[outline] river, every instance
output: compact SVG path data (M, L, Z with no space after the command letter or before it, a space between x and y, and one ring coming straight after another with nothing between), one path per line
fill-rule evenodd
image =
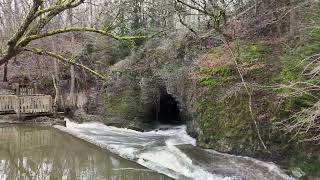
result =
M7 177L32 177L31 179L128 179L136 180L145 179L157 180L158 179L183 179L206 180L285 180L293 179L285 174L281 169L274 164L260 161L252 158L229 155L210 150L204 150L196 147L196 141L186 133L186 126L163 126L158 129L147 132L143 132L106 126L100 123L95 122L79 124L67 120L67 127L57 126L54 128L47 128L31 126L5 126L0 129L1 146L0 151L0 179Z
M130 180L134 179L141 180L169 180L170 178L164 175L157 173L131 161L126 160L105 150L53 128L46 127L19 125L0 125L0 180L22 180L26 179L33 180L60 180L64 179L99 180Z
M289 180L293 179L285 174L281 169L274 164L260 161L252 158L229 155L210 150L202 150L196 146L196 140L187 134L185 125L179 126L160 126L155 130L147 132L140 132L132 130L106 126L100 123L94 122L79 124L67 120L67 127L55 126L59 129L100 147L108 150L126 159L129 159L151 169L175 179L213 180Z

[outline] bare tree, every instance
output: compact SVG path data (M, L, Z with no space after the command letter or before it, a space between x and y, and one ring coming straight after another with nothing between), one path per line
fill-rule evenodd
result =
M214 30L220 33L223 33L222 28L222 27L226 22L227 18L226 13L228 6L225 0L175 0L175 3L176 9L179 13L179 19L182 25L186 26L189 29L195 33L195 31L189 24L185 19L186 17L190 17L194 19L190 21L192 22L190 23L198 21L200 24L202 18L204 22L207 21L207 26L214 28Z
M117 36L109 29L98 29L90 27L67 27L58 29L48 30L46 29L52 20L52 19L57 17L66 11L77 7L85 2L84 0L64 0L66 1L57 0L52 4L48 4L41 0L33 0L30 3L30 7L24 19L18 29L10 38L7 42L7 47L1 50L0 65L2 65L6 63L15 56L21 52L26 51L34 53L40 55L44 55L53 57L59 60L69 64L79 66L83 68L89 72L103 79L107 79L104 75L93 70L81 64L74 61L74 59L69 59L62 56L53 52L34 47L30 45L32 41L38 40L44 38L60 34L72 32L90 32L100 34L118 40L131 40L143 38L148 38L148 36Z

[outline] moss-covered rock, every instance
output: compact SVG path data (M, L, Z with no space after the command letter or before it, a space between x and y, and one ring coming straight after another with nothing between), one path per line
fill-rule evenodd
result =
M125 71L121 72L113 72L114 77L118 79L105 86L107 86L106 90L103 95L104 102L105 106L105 110L104 112L106 116L118 116L122 118L129 119L134 119L135 117L139 117L142 110L140 99L140 95L141 91L139 85L139 81L138 74L130 71Z
M293 106L302 106L309 101L308 97L303 97L285 102L280 91L273 91L268 87L283 77L286 66L280 57L285 51L281 51L280 45L273 42L259 41L241 41L232 43L227 47L222 45L212 48L208 48L197 39L188 36L185 38L173 40L169 38L164 40L155 39L147 42L144 48L134 54L121 64L117 63L110 74L112 81L108 84L104 95L105 107L105 114L109 116L115 116L143 123L150 123L149 120L144 119L149 108L153 103L158 101L159 94L164 91L177 100L181 115L186 123L189 134L196 138L199 145L203 147L215 149L220 151L252 156L267 155L272 158L277 158L298 147L296 141L289 142L290 138L278 128L275 128L275 124L292 113ZM258 134L259 134L270 152L271 156L264 148ZM239 73L243 76L247 89L246 89ZM229 46L233 52L233 56L230 52Z

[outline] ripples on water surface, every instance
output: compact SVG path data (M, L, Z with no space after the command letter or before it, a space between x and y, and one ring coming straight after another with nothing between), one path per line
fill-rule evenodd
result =
M292 178L284 174L282 170L272 163L267 163L250 158L230 155L213 151L209 152L196 147L196 141L186 133L186 126L169 126L148 132L138 132L133 130L111 127L95 122L79 124L67 121L67 127L56 126L56 128L69 133L77 137L85 140L110 151L123 157L137 162L142 165L151 169L167 175L173 178L178 179L211 180L286 180Z
M40 180L81 179L88 180L138 180L166 180L170 178L155 172L135 163L122 158L99 148L95 146L52 128L39 127L33 126L14 126L0 125L0 180L8 179L9 180L25 180L23 179Z

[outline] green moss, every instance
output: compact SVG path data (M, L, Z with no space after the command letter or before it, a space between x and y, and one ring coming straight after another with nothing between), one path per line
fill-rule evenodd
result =
M307 80L305 76L302 76L302 72L306 70L306 72L311 69L314 68L314 65L310 64L310 60L309 58L314 55L319 53L320 45L320 30L314 29L309 31L308 31L302 36L305 36L304 40L300 42L298 42L294 43L299 45L297 47L291 48L287 46L283 46L283 52L284 52L281 57L281 61L282 63L283 69L279 76L275 79L275 82L282 83L294 82L301 81L305 81Z
M201 67L200 69L200 73L208 74L212 74L213 68L209 67Z
M212 78L213 77L204 77L199 80L200 85L205 86L213 86L218 84L218 81L217 80Z
M302 94L304 95L296 96L295 96L289 99L288 103L289 107L288 109L289 109L306 108L312 106L312 101L314 101L314 99L310 96L306 94Z
M310 176L320 177L320 165L319 167L320 162L320 154L312 153L297 152L297 154L296 154L289 159L288 162L285 162L286 166L289 166L289 169L293 168L298 167L303 171Z
M228 77L232 75L233 74L233 70L229 67L225 66L218 66L220 67L216 67L214 70L214 73L222 77Z
M235 74L234 73L234 72L232 68L228 66L219 66L217 67L201 67L199 71L200 71L200 73L212 76L219 78L220 77L224 79L229 77Z
M236 47L238 55L239 58L242 63L254 63L258 61L260 61L266 58L267 56L267 55L271 54L272 50L272 48L268 45L262 42L256 42L252 43L244 42L239 41Z
M146 56L147 56L146 58L158 64L160 68L164 66L168 63L172 63L171 61L172 59L168 53L165 49L157 48L153 48L155 49L151 49L146 52Z
M206 56L210 59L217 59L221 58L224 54L223 50L221 48L217 48Z
M289 118L292 114L301 110L307 108L311 107L316 101L313 97L307 94L300 94L302 95L287 97L283 102L279 112L279 118L282 119ZM284 89L283 91L285 91Z
M130 118L134 118L140 110L141 106L140 105L138 100L137 102L138 97L136 93L132 90L124 90L126 91L119 92L115 95L104 94L104 99L106 111L106 115L108 115L120 117L128 119Z
M296 46L293 48L288 47L287 45L283 47L283 53L280 58L282 65L282 69L278 76L276 76L273 80L274 83L283 84L291 84L299 82L303 82L311 84L319 84L320 76L316 76L311 78L302 74L316 67L312 64L308 64L314 59L307 59L312 56L319 53L320 45L320 30L311 30L313 31L308 31L303 34L304 37L302 41L294 42ZM317 102L317 98L313 98L319 96L315 91L310 91L311 95L306 93L294 96L289 96L284 99L281 110L279 113L280 118L287 118L291 116L295 113L304 109L310 107ZM282 88L276 92L280 95L286 95L297 92L297 89L304 89L305 85L299 83L292 88Z
M255 130L252 125L252 121L248 107L248 99L246 95L237 94L237 95L224 98L223 100L218 101L214 94L219 93L216 91L214 91L210 94L212 95L206 94L206 99L198 100L195 105L196 112L200 115L200 121L199 126L203 132L199 138L201 144L207 146L214 144L220 144L216 146L222 145L224 149L228 149L231 151L243 151L245 148L249 151L258 148L259 144L258 140L256 136Z
M298 80L300 78L299 74L295 73L296 72L289 70L291 69L285 68L284 68L278 77L275 78L274 82L284 83L287 82L292 82Z
M129 103L129 94L130 93L127 92L123 93L123 94L120 99L120 101L118 105L119 106L115 106L119 112L117 113L125 112L128 107Z
M186 46L184 42L180 43L178 43L176 44L177 58L184 58L186 53Z
M105 111L106 116L113 116L120 117L126 119L132 119L137 116L141 113L142 105L140 101L139 102L141 92L139 84L139 76L137 73L130 71L123 71L119 72L115 72L116 76L120 76L121 80L114 82L110 88L113 88L107 91L103 94Z
M237 71L233 65L226 64L214 67L200 67L199 72L206 77L200 79L200 85L209 88L199 97L198 95L194 108L198 118L199 126L202 132L199 136L199 141L202 146L209 147L214 147L219 150L220 146L223 151L228 151L238 153L253 153L262 149L249 109L249 99L243 88L238 92L231 93L230 95L226 95L226 93L232 85L234 80L240 82ZM245 43L240 49L241 59L245 60L247 64L262 60L266 63L271 50L269 46L259 42L257 43ZM258 103L253 102L253 107L257 107L253 111L258 114L269 114L273 107L272 100L267 98L262 100L262 94L266 94L266 92L257 92L257 95L252 98L258 99ZM258 115L255 119L258 123L261 135L265 141L270 142L271 141L272 122L265 119L258 119ZM261 78L269 79L274 74L265 69L268 66L261 66L246 73L246 80L256 82L258 77L260 78L261 72L265 72ZM222 56L220 51L214 53L213 58L218 58Z

